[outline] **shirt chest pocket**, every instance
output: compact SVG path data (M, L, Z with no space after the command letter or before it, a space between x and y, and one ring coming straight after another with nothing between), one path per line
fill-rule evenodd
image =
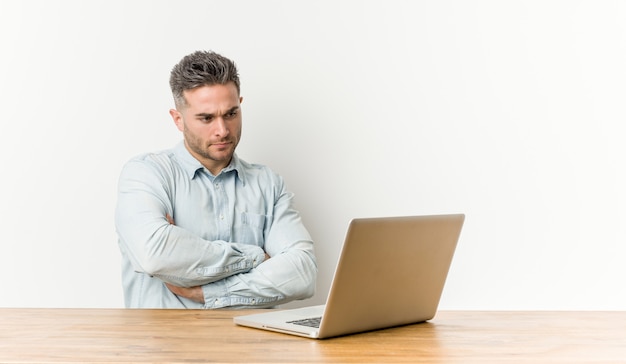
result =
M264 231L268 218L266 215L256 214L248 212L238 212L235 217L234 232L236 242L248 244L252 244L263 247L264 243Z

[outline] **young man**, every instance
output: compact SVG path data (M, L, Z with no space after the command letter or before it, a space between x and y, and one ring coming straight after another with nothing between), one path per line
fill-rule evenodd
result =
M241 137L242 115L239 77L235 64L230 60L213 52L198 51L183 58L171 71L170 82L176 108L169 111L174 123L183 134L183 141L170 150L138 156L129 161L121 171L115 220L122 257L125 305L134 308L187 308L266 307L313 296L317 271L312 240L292 204L293 194L286 190L283 179L266 166L247 163L234 153Z

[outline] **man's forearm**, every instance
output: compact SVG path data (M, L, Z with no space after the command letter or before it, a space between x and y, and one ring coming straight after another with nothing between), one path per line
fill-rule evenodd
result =
M268 307L273 306L294 300L308 298L314 294L317 271L314 255L309 250L294 249L278 255L248 272L229 277L217 282L211 283L203 286L204 295L206 302L205 308L238 307Z
M169 283L165 283L168 289L173 293L179 296L201 303L205 303L204 295L203 293L202 286L187 287L181 287L173 285ZM265 256L265 260L270 258L266 252ZM170 218L168 214L168 221L172 219ZM173 224L173 220L169 223Z

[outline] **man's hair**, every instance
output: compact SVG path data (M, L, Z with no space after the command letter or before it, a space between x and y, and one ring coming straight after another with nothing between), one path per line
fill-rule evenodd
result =
M197 51L186 56L176 65L173 68L170 75L170 85L176 107L181 107L186 105L186 101L183 94L184 91L194 89L203 86L224 85L230 82L234 83L237 89L238 95L240 92L240 84L238 72L236 66L233 61L212 51Z

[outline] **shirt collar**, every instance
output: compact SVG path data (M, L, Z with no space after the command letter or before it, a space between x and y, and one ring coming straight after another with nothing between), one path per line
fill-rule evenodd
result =
M184 141L180 141L173 149L174 153L190 179L194 179L198 170L205 170L207 174L211 175L209 171L194 157L189 152L185 146ZM221 171L220 174L228 173L234 170L239 179L245 184L245 178L243 173L241 161L235 153L230 164Z

